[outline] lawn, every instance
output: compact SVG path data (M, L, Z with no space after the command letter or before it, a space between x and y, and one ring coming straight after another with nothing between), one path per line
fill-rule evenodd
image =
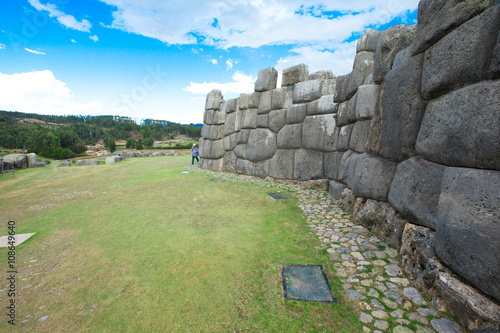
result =
M16 233L37 233L31 239L16 248L16 332L341 332L362 332L356 313L340 300L340 304L309 303L283 300L281 278L281 264L323 264L335 295L339 299L341 286L325 251L313 249L320 244L315 235L311 234L294 198L280 201L271 199L265 194L270 190L253 184L227 181L211 182L208 175L198 173L180 174L192 159L187 157L155 157L131 159L112 165L58 168L41 168L16 171L14 180L11 174L0 175L0 236L8 234L7 221L16 221ZM6 285L8 249L2 248L0 252L0 276ZM15 331L4 313L0 318L0 332ZM11 299L3 289L0 293L0 306L5 310Z

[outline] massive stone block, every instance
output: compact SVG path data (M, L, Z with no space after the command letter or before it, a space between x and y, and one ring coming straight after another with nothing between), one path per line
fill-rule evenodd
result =
M235 173L236 171L236 166L237 158L233 151L228 151L224 156L223 160L222 169L223 172L231 172Z
M334 100L335 103L341 103L347 100L347 88L349 84L349 79L350 75L343 75L337 77L336 86L336 88Z
M325 177L329 179L336 180L338 179L338 172L340 167L340 163L343 155L345 154L341 152L332 152L330 153L325 153L324 156L324 165ZM340 195L337 197L340 198Z
M122 157L118 156L108 156L105 161L106 165L110 164L114 164L121 161L122 159Z
M349 141L349 149L353 150L357 152L361 153L365 152L365 146L368 137L370 126L371 120L362 120L364 121L359 121L354 124Z
M223 138L223 147L225 151L233 151L237 144L238 134L239 133L234 133L230 135Z
M342 151L344 151L348 149L353 126L355 125L351 124L342 127L339 129L337 143L337 150Z
M308 80L325 79L333 79L336 77L332 74L334 73L330 70L321 70L316 72L308 75Z
M277 147L277 143L276 134L270 130L266 129L259 128L251 131L247 146L247 159L253 162L259 162L264 160L269 159L276 153Z
M349 188L353 188L354 179L356 172L357 163L362 155L357 153L353 151L347 151L342 156L339 168L338 175L338 180L346 184Z
M356 110L357 94L350 99L340 104L338 108L337 120L337 124L339 127L354 123L356 120Z
M237 107L237 111L235 113L235 125L234 130L238 133L241 129L243 125L244 118L244 114L243 111L238 108Z
M334 103L334 95L330 94L328 95L322 96L317 102L313 102L309 104L308 103L307 113L308 115L321 114L337 113L338 109L338 104ZM311 112L309 106L314 103L317 103L317 105L314 109L312 108L311 107Z
M252 129L257 127L257 116L258 114L257 109L248 109L242 111L244 116L243 115L242 129Z
M218 114L217 119L214 114L214 118L213 120L216 125L221 125L225 124L226 116L226 112L220 111L221 112L216 112L217 116Z
M375 53L377 48L378 41L382 35L384 31L377 31L369 28L365 30L364 35L359 38L357 42L357 46L356 51L358 53L364 51L372 52Z
M380 85L361 85L358 90L355 107L355 111L356 119L359 120L372 119L376 109L378 106L378 101L380 94Z
M279 132L277 138L277 145L278 149L287 149L302 148L302 124L296 124L294 125L285 125Z
M238 144L245 144L248 142L251 130L249 129L242 129L241 131L237 133L237 137L236 142Z
M26 155L27 159L27 161L28 167L32 167L37 163L39 163L39 161L36 154L34 153L30 153Z
M227 114L231 113L236 112L238 103L238 100L233 98L234 99L230 99L226 102L225 111Z
M352 190L356 196L382 201L387 201L387 198L392 181L396 170L397 164L393 162L380 158L371 156L365 153L360 156L356 164L355 174L353 178Z
M286 110L286 124L293 124L302 123L304 120L307 114L307 104L296 104L298 105L293 105L293 106Z
M204 139L208 139L209 137L209 136L211 125L204 124L203 128L202 126L201 137Z
M349 78L345 94L345 98L349 99L354 96L357 91L359 86L363 85L366 79L370 74L374 72L375 54L371 52L361 52L356 55L354 60L353 71L349 74Z
M378 141L381 150L374 152L388 158L401 161L415 155L415 143L424 113L426 104L421 97L420 91L421 83L421 69L423 58L422 54L414 57L404 59L402 65L397 67L389 72L382 87L381 106L379 110L381 114L380 118L376 116L373 119L368 141L367 148ZM380 135L377 137L372 137L375 135Z
M336 122L333 114L329 114L325 115L307 116L302 124L302 147L306 149L327 152L334 152L337 148L337 139L339 130L336 126Z
M257 119L256 124L257 128L269 128L269 114L261 114L257 116Z
M500 32L497 39L495 50L494 48L493 55L491 65L489 71L490 78L495 79L500 77Z
M217 140L212 142L212 147L209 158L214 159L220 159L224 156L225 152L223 144L223 140Z
M98 165L98 160L96 159L81 159L76 161L76 166L93 166Z
M268 114L272 109L272 99L273 91L266 91L261 94L260 99L258 110L259 115L260 114Z
M323 81L321 94L322 96L329 95L335 95L336 87L336 81L337 81L336 77L332 79L324 79Z
M293 178L299 180L322 179L324 178L323 165L323 153L319 152L302 149L295 151L294 170Z
M269 172L269 176L278 179L293 179L294 172L294 168L295 150L288 150L278 149L275 155L270 161Z
M269 172L268 173L269 168L270 160L264 160L266 161L257 162L253 163L253 168L251 172L251 175L258 177L263 178L267 177Z
M235 125L236 117L236 113L231 113L226 115L226 119L223 130L223 135L226 136L233 134L235 131ZM206 124L203 128L203 130L204 130L207 125Z
M221 91L219 90L213 89L215 90L210 91L207 95L205 107L206 110L211 109L217 109L219 108L222 101L223 101L223 97Z
M11 169L14 167L17 169L27 168L28 166L28 160L26 155L24 154L10 154L3 157L3 159L4 169L7 170Z
M245 160L247 159L247 144L238 144L234 149L233 151L237 158Z
M293 95L293 104L302 103L313 101L318 99L321 97L323 80L319 79L318 80L314 80L296 83L294 88Z
M278 133L283 127L286 123L286 110L282 109L283 110L274 110L269 113L269 127L274 133Z
M274 68L270 67L263 70L259 71L258 78L255 84L254 90L257 92L269 91L270 90L276 89L278 73Z
M287 88L285 87L281 87L283 88L276 89L272 91L271 104L271 106L272 110L282 109L284 108L287 95Z
M495 4L495 0L423 0L419 2L418 11L418 22L412 55L415 55L423 52L452 30Z
M494 6L459 27L444 37L425 52L425 59L422 78L422 94L425 99L432 99L458 88L485 80L489 75L489 69L499 33L500 27L500 6Z
M500 81L485 81L457 90L430 102L426 110L416 145L417 152L426 159L438 163L447 165L500 170L500 137L499 133L500 123Z
M416 28L416 25L408 26L402 25L393 26L384 31L378 42L377 49L375 56L375 62L373 74L374 74L374 83L382 83L386 74L391 70L395 56L400 51L406 48L412 44L414 40Z
M213 140L217 140L222 139L223 133L223 126L219 125L211 125L210 128L208 136L208 139Z
M308 80L309 72L308 66L304 64L300 64L295 66L294 66L283 70L282 81L282 87L292 86L293 85L299 82L302 82Z
M239 159L237 159L236 166L236 172L242 174L251 175L253 171L253 163L247 160Z
M442 185L438 208L436 251L439 258L449 267L474 286L488 295L500 302L500 211L497 207L500 207L500 172L453 168L447 168L443 174Z
M414 157L403 162L398 165L396 171L388 196L389 201L405 218L414 223L435 230L436 226L438 208L439 196L441 192L441 182L443 173L446 168L445 166L429 162L418 157Z
M240 94L239 103L240 110L241 109L257 108L259 107L261 95L263 93L257 92L255 92L251 94Z
M214 110L210 109L206 110L205 109L204 116L204 124L209 125L213 124L213 122Z
M338 182L334 180L330 180L329 183L329 195L337 199L340 199L341 197L342 192L347 188L345 184Z

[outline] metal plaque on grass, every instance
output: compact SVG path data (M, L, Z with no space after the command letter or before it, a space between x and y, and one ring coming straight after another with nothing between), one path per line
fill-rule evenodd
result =
M280 200L281 199L289 199L289 197L280 193L268 193L268 195L274 199Z
M217 182L221 182L222 180L214 178L215 179L209 179L209 181Z
M321 265L297 265L291 264L289 265L283 265L282 272L282 278L285 300L291 300L311 302L334 303L338 303L331 290L330 285Z

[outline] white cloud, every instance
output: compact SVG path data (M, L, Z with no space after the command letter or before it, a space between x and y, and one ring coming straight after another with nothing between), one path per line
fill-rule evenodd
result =
M92 41L97 42L99 39L97 35L93 35L89 36L89 39L94 40Z
M71 39L72 44L73 43L77 43L77 41L73 39Z
M6 49L6 45L1 43L0 44L0 50L5 49Z
M208 60L214 65L217 65L218 64L218 60L216 59L212 59Z
M45 5L41 4L39 0L28 0L31 5L36 9L40 11L47 11L50 17L54 17L64 26L68 28L84 32L90 32L91 24L88 20L84 19L81 21L76 20L74 16L67 14L57 9L56 5L49 3Z
M0 109L12 111L18 111L32 113L60 115L69 114L96 114L102 107L100 102L96 101L92 101L85 103L80 103L76 102L74 96L64 82L56 79L53 73L49 70L40 71L14 74L10 75L0 73Z
M46 55L46 53L40 51L34 50L27 48L25 48L26 51L34 54L41 55Z
M233 68L233 64L231 60L232 59L230 59L226 61L226 70L228 71L232 69Z
M188 91L194 94L201 94L205 95L213 89L217 89L222 91L223 95L237 96L241 93L250 93L254 91L254 83L257 79L250 75L246 75L240 72L236 72L232 77L233 81L225 83L207 82L200 83L190 82L190 85L182 90Z

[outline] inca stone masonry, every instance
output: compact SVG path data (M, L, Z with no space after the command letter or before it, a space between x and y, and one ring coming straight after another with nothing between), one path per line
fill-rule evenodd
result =
M307 66L302 64L284 70L281 88L277 86L277 71L271 67L260 71L253 93L225 101L219 90L208 93L200 151L200 167L275 179L304 181L315 180L328 184L331 195L340 199L355 221L368 227L391 244L400 248L406 273L415 279L418 286L441 298L458 320L472 331L500 333L500 1L490 0L421 0L418 10L418 23L414 26L396 25L383 32L368 29L359 41L351 74L335 77L330 70L309 74Z

